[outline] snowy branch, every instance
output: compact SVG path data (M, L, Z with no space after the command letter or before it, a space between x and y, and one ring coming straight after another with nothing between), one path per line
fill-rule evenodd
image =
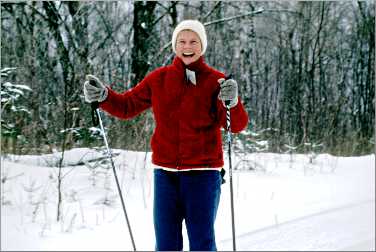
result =
M231 20L248 16L251 16L262 13L264 10L262 7L261 9L243 14L230 17L226 17L226 18L216 20L204 23L204 26L207 26L219 23L226 22Z

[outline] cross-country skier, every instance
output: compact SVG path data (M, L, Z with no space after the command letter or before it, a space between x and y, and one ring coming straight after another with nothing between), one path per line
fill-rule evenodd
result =
M158 68L151 72L139 83L133 88L122 93L116 93L94 76L89 74L84 84L84 95L87 102L98 102L101 109L118 118L129 119L139 114L147 109L152 108L156 126L151 140L152 158L154 168L154 225L156 240L156 250L171 250L176 251L183 250L182 225L184 219L189 239L190 250L213 251L217 249L215 240L214 225L220 198L222 177L220 171L224 165L221 134L221 127L226 128L226 109L224 101L230 101L231 115L231 131L235 133L239 132L245 128L248 122L248 116L238 96L238 85L234 79L224 79L225 75L205 63L204 56L207 46L207 36L203 24L196 20L185 20L177 25L172 36L172 48L176 55L172 64Z

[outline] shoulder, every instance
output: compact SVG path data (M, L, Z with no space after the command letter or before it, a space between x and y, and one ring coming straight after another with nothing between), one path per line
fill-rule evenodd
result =
M159 67L148 73L145 78L158 78L166 72L167 68L167 66L161 66L163 67Z
M217 79L215 80L222 78L226 77L224 76L226 75L222 72L210 66L209 67L208 65L207 70L209 73L210 78Z
M212 75L213 75L217 78L224 78L225 76L226 75L222 72L221 72L218 70L211 67L210 68L212 69L211 73L212 71Z
M163 79L164 75L168 69L167 70L167 66L161 66L163 67L159 67L150 72L145 76L144 81L145 81L151 84L151 83L155 83L159 82Z

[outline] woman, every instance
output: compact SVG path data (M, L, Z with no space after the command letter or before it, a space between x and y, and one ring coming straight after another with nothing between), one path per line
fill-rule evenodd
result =
M156 125L151 141L152 155L152 162L154 166L154 224L156 239L156 250L182 250L183 246L182 229L184 219L189 239L190 250L216 251L214 224L220 197L222 179L220 171L224 164L220 127L226 127L226 112L225 101L230 101L231 115L231 130L235 133L239 132L247 126L248 116L238 96L237 82L232 79L224 80L224 74L208 66L205 62L203 56L207 47L207 38L204 26L198 20L184 20L175 29L172 36L172 48L176 55L171 65L161 67L151 72L139 83L132 89L119 94L104 85L99 79L92 75L87 75L87 80L84 84L84 95L87 102L100 102L100 108L114 116L124 119L132 118L148 108L152 108Z

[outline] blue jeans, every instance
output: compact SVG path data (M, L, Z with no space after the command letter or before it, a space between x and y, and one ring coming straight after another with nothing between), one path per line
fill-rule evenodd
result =
M219 171L210 170L208 171L195 171L171 172L159 169L155 169L154 174L154 224L156 240L156 250L160 251L167 250L180 251L183 249L182 226L182 221L185 220L189 242L190 250L212 251L216 250L214 227L215 220L220 198L222 178Z

